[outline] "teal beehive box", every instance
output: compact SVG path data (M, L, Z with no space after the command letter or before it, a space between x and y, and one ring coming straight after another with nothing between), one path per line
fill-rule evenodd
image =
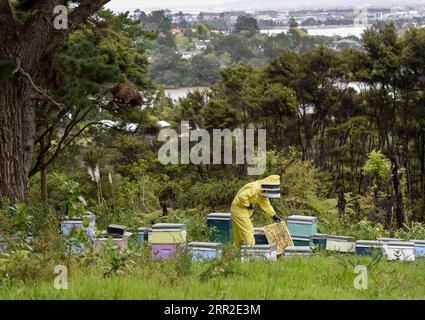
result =
M227 243L233 243L233 231L231 215L230 213L209 213L207 219L207 223L209 228L211 229L210 242Z
M293 239L294 246L299 247L308 247L312 246L312 237L298 236L292 236L292 241Z
M317 219L316 217L308 216L302 216L294 215L289 217L288 216L287 223L288 229L291 236L311 237L317 234Z

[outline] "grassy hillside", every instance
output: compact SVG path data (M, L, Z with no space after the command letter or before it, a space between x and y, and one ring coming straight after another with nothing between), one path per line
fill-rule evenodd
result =
M0 295L0 299L203 299L352 299L425 299L425 260L419 260L413 263L380 262L374 270L369 272L369 289L357 291L354 287L354 265L369 265L373 259L354 256L330 256L322 254L315 257L296 257L280 260L275 263L261 261L242 263L228 260L206 263L191 263L188 259L166 262L157 262L149 261L145 264L140 263L124 275L104 278L94 269L89 269L71 272L68 290L61 291L53 289L53 281L29 284L13 285L2 289Z

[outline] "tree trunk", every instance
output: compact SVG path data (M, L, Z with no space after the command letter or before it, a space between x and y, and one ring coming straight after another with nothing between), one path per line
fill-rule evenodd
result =
M48 202L48 185L47 168L43 168L40 172L41 177L40 182L41 180L41 189L42 201L46 203ZM46 145L45 137L43 137L40 142L40 150L44 150L44 149ZM45 160L43 158L42 164L44 164Z
M407 219L405 214L405 210L403 197L401 181L400 176L400 169L396 153L395 151L391 151L391 156L390 156L392 163L391 177L393 185L395 196L396 210L396 214L397 224L398 228L404 228L405 224L407 223Z
M31 90L24 79L15 76L8 80L0 91L0 192L0 197L8 198L13 203L21 203L26 202L29 181L28 175L31 165L33 150L34 121L35 113L31 101Z

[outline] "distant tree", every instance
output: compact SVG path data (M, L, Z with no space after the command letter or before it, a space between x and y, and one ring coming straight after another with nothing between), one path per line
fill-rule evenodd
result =
M298 23L293 16L289 19L289 22L288 23L290 28L293 29L297 28L299 25Z
M252 35L256 33L259 29L258 23L256 19L254 17L246 16L239 16L236 23L235 28L235 33L240 33L244 31L246 31L250 34Z

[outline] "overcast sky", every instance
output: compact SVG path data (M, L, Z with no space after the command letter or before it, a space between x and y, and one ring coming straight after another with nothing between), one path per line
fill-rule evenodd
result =
M411 4L415 3L424 5L425 0L294 0L209 0L113 0L106 6L115 11L121 11L139 9L147 11L154 9L180 9L184 10L193 9L219 9L223 8L227 10L234 8L240 8L247 9L251 8L256 10L262 8L299 8L335 7L358 5L362 4L379 5L394 5Z
M175 0L113 0L106 6L114 10L130 10L138 8L142 9L145 8L175 8L180 7L185 8L191 6L196 6L203 5L201 6L216 5L225 4L237 2L237 0Z

